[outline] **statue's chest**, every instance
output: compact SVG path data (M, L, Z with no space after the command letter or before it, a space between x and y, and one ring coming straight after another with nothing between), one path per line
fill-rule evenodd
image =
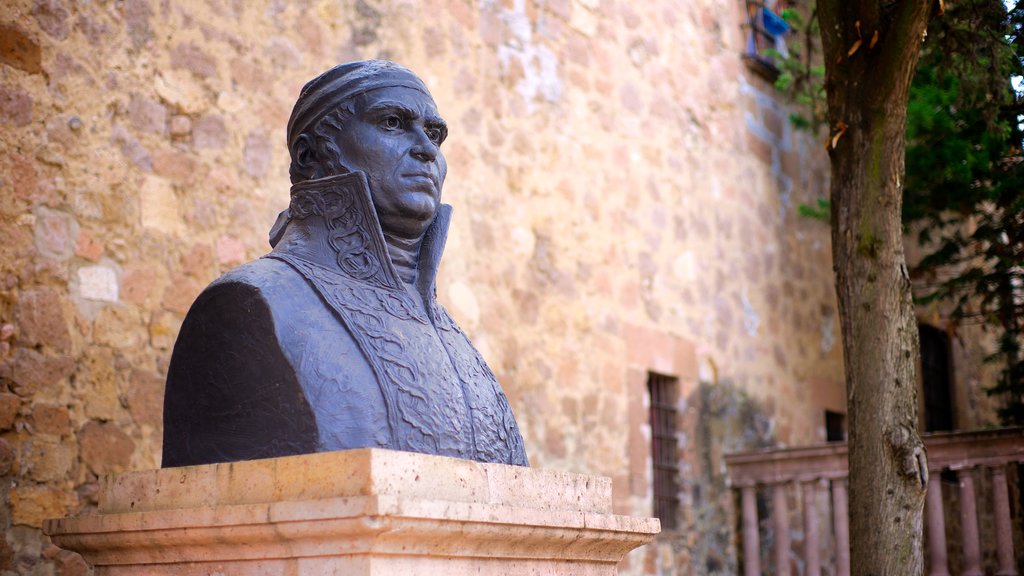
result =
M506 461L510 443L520 442L517 430L513 438L508 434L509 422L514 430L514 421L505 399L492 373L477 352L443 309L431 302L426 307L405 291L380 288L336 274L298 259L282 258L306 278L351 335L373 371L386 408L388 427L388 445L393 448L490 461Z

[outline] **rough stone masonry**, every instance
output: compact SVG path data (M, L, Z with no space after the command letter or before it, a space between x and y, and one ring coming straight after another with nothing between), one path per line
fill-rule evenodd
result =
M13 0L0 5L0 470L0 573L83 574L81 559L53 548L38 531L43 518L90 511L102 473L159 466L162 386L181 319L200 290L223 272L266 252L265 232L288 202L287 155L282 128L303 81L339 61L384 57L421 72L450 124L449 181L443 200L456 208L438 296L481 351L507 392L535 466L614 477L616 512L645 515L652 510L644 374L660 370L679 379L683 522L680 533L628 558L623 574L653 573L655 568L727 573L729 494L712 488L721 479L720 452L767 441L802 445L822 439L822 410L843 410L842 370L826 225L795 216L799 202L812 202L826 190L826 166L820 141L792 131L769 85L744 67L743 1L633 2L622 0L341 0L260 1L144 0L103 1ZM727 527L714 541L700 540L701 526ZM730 423L702 426L710 414L736 414ZM960 404L983 414L984 398ZM718 390L700 394L699 381Z

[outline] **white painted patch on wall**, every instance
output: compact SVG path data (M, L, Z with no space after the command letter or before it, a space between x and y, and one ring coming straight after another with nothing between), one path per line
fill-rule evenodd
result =
M827 354L832 350L835 344L835 323L833 314L824 314L821 323L821 340L820 344L822 353Z
M499 17L509 30L510 38L506 43L498 47L497 54L503 73L508 73L514 62L518 63L522 71L522 77L516 82L515 89L523 99L528 111L532 112L534 102L538 97L550 102L557 102L562 97L563 85L558 72L558 61L556 56L547 46L533 41L533 32L529 18L525 12L525 0L515 0L511 8L501 10ZM485 9L492 3L486 0L480 3Z
M759 316L749 299L745 290L741 296L741 300L743 308L743 322L746 332L751 336L757 336L760 323Z
M675 278L684 281L695 281L697 274L697 263L693 253L689 251L684 251L675 258L672 265L672 272Z
M80 294L82 298L95 301L114 302L119 301L119 289L117 275L114 269L101 265L93 265L80 268L77 274Z

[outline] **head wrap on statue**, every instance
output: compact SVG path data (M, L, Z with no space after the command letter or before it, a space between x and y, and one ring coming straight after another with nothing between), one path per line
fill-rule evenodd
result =
M306 84L303 88L293 110L288 123L287 132L288 145L290 151L300 135L313 128L324 116L333 111L343 102L367 91L390 87L403 87L417 90L429 96L429 91L421 79L408 69L393 62L381 60L369 60L341 64L323 73Z
M301 135L314 129L320 120L348 100L368 91L390 87L403 87L417 90L433 98L420 78L403 66L386 60L366 60L347 63L333 67L307 83L302 89L291 114L287 127L287 142L290 155L295 153L295 145ZM280 240L290 219L289 209L281 212L270 232L270 243L272 247Z

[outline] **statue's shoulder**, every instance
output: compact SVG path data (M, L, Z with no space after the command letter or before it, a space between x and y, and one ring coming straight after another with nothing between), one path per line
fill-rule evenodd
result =
M229 270L210 284L208 289L228 284L239 284L249 286L262 292L275 293L282 285L289 287L304 281L290 266L281 261L273 258L264 257L246 263Z
M243 264L228 271L208 285L196 300L196 304L209 300L216 300L235 297L239 294L245 294L249 297L261 299L271 309L293 297L300 296L309 291L306 281L287 264L279 260L264 257Z

